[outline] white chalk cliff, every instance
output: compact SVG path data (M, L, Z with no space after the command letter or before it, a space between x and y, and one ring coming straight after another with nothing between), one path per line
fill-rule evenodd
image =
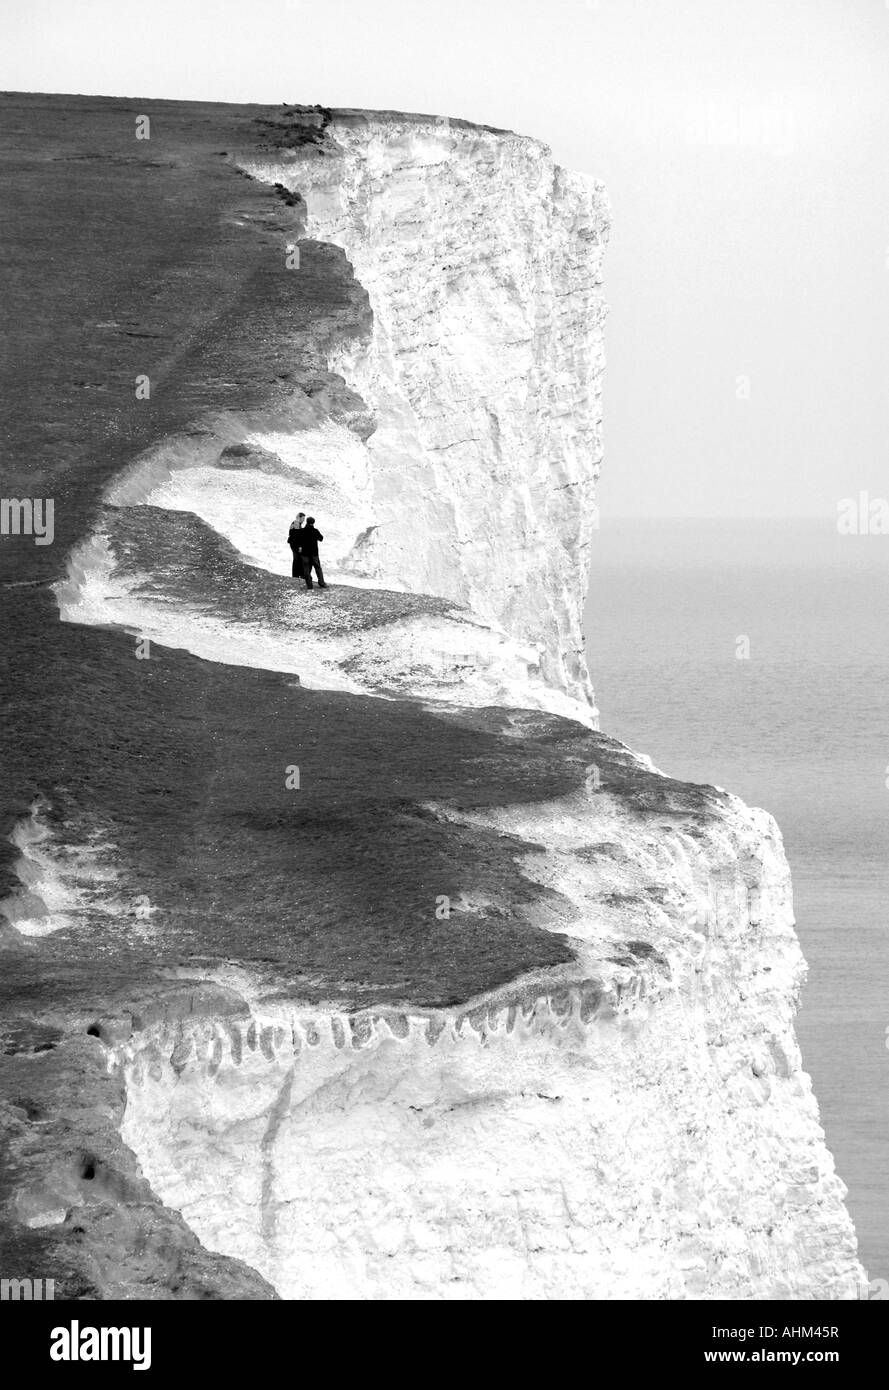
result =
M240 620L236 632L179 602L176 614L120 576L102 538L87 544L72 564L72 583L61 594L63 615L77 621L117 621L204 655L295 672L306 686L351 690L403 688L435 696L451 685L464 703L528 704L595 723L592 689L582 649L582 595L586 592L601 448L601 388L604 369L602 271L609 207L601 184L561 169L538 141L458 123L390 117L332 124L326 148L239 157L247 173L305 198L307 238L343 247L369 299L374 330L334 348L327 365L356 392L357 420L295 390L290 406L273 414L216 417L201 438L177 436L139 460L107 497L116 506L148 505L194 513L233 544L248 562L280 574L290 567L280 533L302 492L323 524L325 569L336 582L437 596L462 610L332 639L323 627L291 649L292 614L273 632ZM238 469L231 448L249 450Z
M547 844L525 863L526 873L554 887L575 912L547 925L571 932L579 963L450 1010L309 1010L251 997L247 981L222 979L251 1004L248 1018L160 1019L118 1050L129 1093L123 1133L155 1190L183 1216L208 1249L243 1258L288 1298L368 1298L853 1299L862 1279L852 1229L792 1028L803 964L792 921L789 874L772 818L733 801L725 818L696 839L676 825L652 836L612 803L583 797L557 804L504 808L491 822Z
M246 1260L287 1298L854 1298L862 1277L852 1228L792 1027L805 966L794 930L789 871L775 821L725 795L699 816L681 808L646 818L592 769L586 788L555 801L505 805L486 814L433 804L432 815L490 827L528 842L522 873L548 890L535 923L569 938L576 960L449 1009L326 1007L269 997L244 970L206 974L240 1003L231 1016L159 1017L109 1050L128 1087L123 1135L161 1201L179 1211L206 1247ZM245 171L302 199L306 239L342 247L369 299L373 330L331 350L329 364L373 420L373 432L301 398L274 418L214 421L203 439L139 462L108 498L119 510L145 505L196 514L256 569L286 573L279 523L306 477L336 583L389 601L418 594L446 601L437 609L395 612L373 631L280 625L267 643L260 624L174 603L119 570L106 537L82 549L58 597L70 621L117 621L215 659L276 666L322 688L419 694L445 717L473 706L501 706L504 744L553 714L595 724L581 634L601 451L603 348L602 259L610 220L603 185L558 168L547 148L532 139L424 117L333 114L321 143L237 156ZM620 748L629 775L658 775ZM221 455L242 447L235 470Z
M546 682L582 699L592 693L582 652L580 595L586 594L595 488L601 460L601 391L604 366L602 268L610 214L603 184L559 168L547 147L534 140L452 123L395 118L332 129L339 149L333 158L296 161L244 160L249 173L300 194L307 204L307 236L342 245L370 299L374 317L373 336L340 352L332 364L360 394L377 420L368 448L376 523L360 557L372 573L400 579L411 590L447 595L543 649Z

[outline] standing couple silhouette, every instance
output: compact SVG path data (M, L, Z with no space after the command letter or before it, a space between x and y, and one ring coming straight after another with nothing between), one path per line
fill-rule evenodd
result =
M324 538L315 526L313 517L307 517L301 511L291 524L288 534L287 542L293 554L292 577L303 577L307 589L313 589L313 570L317 576L319 588L327 588L320 562L318 545Z

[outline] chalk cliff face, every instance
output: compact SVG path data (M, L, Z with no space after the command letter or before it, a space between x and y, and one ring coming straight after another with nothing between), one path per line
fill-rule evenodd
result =
M306 686L447 696L468 704L518 704L547 709L595 726L597 713L582 644L582 597L587 588L589 545L597 523L595 484L600 468L604 316L601 272L610 216L602 184L562 170L540 142L453 121L343 113L306 145L294 137L283 150L238 152L238 167L289 195L293 206L294 285L310 300L317 293L311 248L343 249L371 313L315 333L313 368L296 372L291 396L274 411L227 412L202 421L201 435L168 437L141 457L106 494L114 508L150 507L195 514L251 565L277 574L288 572L281 527L302 497L323 523L325 570L351 589L350 608L373 603L354 589L385 588L391 600L367 622L310 624L278 595L253 622L242 611L219 620L220 587L206 576L183 602L182 567L197 545L178 536L178 601L171 612L157 553L169 546L167 526L137 555L119 515L77 553L60 596L63 615L77 622L128 622L152 640L181 642L202 655L294 672ZM425 596L411 608L391 602L392 591ZM294 342L294 363L308 347Z
M288 1298L409 1298L839 1299L855 1297L860 1277L854 1238L792 1027L803 964L792 921L790 881L773 819L728 797L706 820L682 810L663 811L655 828L609 795L584 793L549 804L504 808L469 820L537 843L523 870L557 894L543 921L550 930L569 932L578 962L447 1010L304 1010L265 999L245 1004L243 983L232 977L235 1017L160 1019L116 1052L129 1094L123 1132L155 1190L183 1216L208 1249L244 1260Z
M36 963L47 936L57 959L79 935L115 964L115 997L77 1022L102 1060L102 1117L90 1123L89 1183L102 1176L102 1224L92 1235L100 1268L113 1211L152 1234L226 1297L241 1277L243 1296L405 1298L854 1298L864 1272L792 1028L804 966L794 930L788 868L775 821L718 789L677 783L597 731L580 634L601 449L602 259L609 218L602 186L559 169L539 142L450 120L298 108L261 123L266 134L227 156L281 204L280 249L299 245L285 390L273 406L233 404L157 441L112 483L96 530L77 547L56 593L62 617L107 645L111 625L158 643L163 659L113 668L126 723L111 740L133 752L161 830L117 794L83 818L75 790L40 802L18 836L28 900L6 914ZM312 598L291 584L281 528L304 499L319 517L333 588ZM22 1210L33 1227L85 1220L68 1158L22 1183ZM166 748L149 759L130 737L132 709L148 724L160 709L179 720L174 755L189 766L184 808L176 806ZM116 870L86 893L56 839L82 819L80 847L117 851ZM148 1275L127 1265L106 1288L168 1287L175 1276L150 1258ZM132 922L120 903L130 873L145 909ZM42 872L65 909L38 911ZM283 786L291 763L302 769L301 801ZM22 1111L21 1164L34 1152ZM150 948L152 972L131 973Z
M604 364L602 264L610 220L604 185L560 168L538 141L444 120L397 117L331 121L323 150L239 159L250 174L299 194L306 207L305 236L342 246L370 300L374 333L340 349L330 362L370 407L376 427L366 446L373 516L350 560L355 569L418 591L450 597L542 649L544 680L578 699L593 698L582 647L581 622L601 451L601 395Z

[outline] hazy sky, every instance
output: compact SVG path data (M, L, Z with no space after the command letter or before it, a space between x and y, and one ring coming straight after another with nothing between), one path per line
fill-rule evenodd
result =
M447 4L405 0L180 0L4 0L0 85L3 89L262 102L300 102L437 112L506 127L546 139L561 162L606 179L615 212L606 284L610 303L602 515L834 515L839 499L867 490L874 497L889 497L889 0L452 0Z

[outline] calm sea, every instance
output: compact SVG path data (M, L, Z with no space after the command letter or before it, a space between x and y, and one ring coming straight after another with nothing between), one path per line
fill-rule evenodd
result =
M846 1185L863 1261L872 1279L889 1275L889 858L889 536L841 536L829 522L604 521L594 540L586 642L604 729L650 757L661 770L678 777L717 783L773 813L781 826L793 876L798 931L810 969L797 1027L805 1064L813 1079L829 1144Z

